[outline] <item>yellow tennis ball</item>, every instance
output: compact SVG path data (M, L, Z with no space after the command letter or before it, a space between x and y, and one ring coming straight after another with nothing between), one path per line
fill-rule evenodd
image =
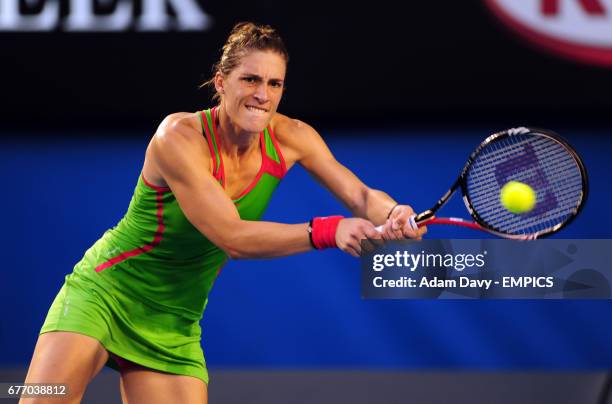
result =
M510 181L501 188L500 197L501 204L509 211L516 214L526 213L534 208L536 201L536 193L530 186L524 183L516 181Z

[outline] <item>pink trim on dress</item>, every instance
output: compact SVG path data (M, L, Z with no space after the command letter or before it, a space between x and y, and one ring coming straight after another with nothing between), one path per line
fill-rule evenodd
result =
M220 162L219 169L219 173L221 180L221 184L224 189L225 187L225 182L224 167L219 138L217 134L216 117L216 112L219 107L215 107L211 109L211 116L213 127L213 132L219 153L219 158Z
M284 158L273 131L270 125L268 128L273 144L280 160L281 172L280 176L277 178L282 178L286 174L287 170Z
M217 170L217 160L215 150L212 141L212 136L209 129L208 124L208 119L203 112L200 112L202 116L201 118L203 123L203 127L205 132L205 136L208 144L212 159L213 169L213 173L212 171L213 177L217 180L221 180L219 170Z
M123 252L116 256L97 266L94 270L98 273L106 269L127 259L150 251L159 244L162 240L165 229L165 225L163 221L163 196L164 192L169 192L169 188L155 186L146 182L145 183L146 185L156 190L157 211L156 213L158 221L158 225L153 240L149 243L130 251ZM142 176L143 180L146 181Z
M141 173L141 176L143 181L146 186L156 191L165 192L170 191L170 188L168 187L164 187L155 185L146 180L145 176L144 178L144 173Z

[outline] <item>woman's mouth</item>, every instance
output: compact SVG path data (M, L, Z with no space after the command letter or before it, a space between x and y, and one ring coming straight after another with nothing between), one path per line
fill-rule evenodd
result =
M246 105L246 107L249 111L254 113L256 114L260 114L262 115L268 112L268 110L266 109L250 105Z

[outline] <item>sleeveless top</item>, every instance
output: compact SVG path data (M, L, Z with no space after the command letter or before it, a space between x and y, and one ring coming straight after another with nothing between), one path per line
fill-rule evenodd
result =
M71 277L90 281L107 292L122 294L157 310L178 315L185 320L197 321L201 319L213 284L227 258L227 254L211 242L188 221L170 188L152 185L141 175L138 180L127 213L115 227L107 231L85 254L82 260L77 264ZM273 132L269 126L259 135L259 140L262 158L261 167L252 183L233 200L241 218L245 220L258 220L264 212L273 192L286 172L286 166ZM224 187L225 177L216 124L216 108L200 112L203 133L210 148L213 165L213 175Z

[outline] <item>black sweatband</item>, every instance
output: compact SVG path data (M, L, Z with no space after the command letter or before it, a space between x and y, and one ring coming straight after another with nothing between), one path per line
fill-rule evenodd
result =
M312 236L312 227L314 219L314 218L310 220L310 221L307 229L309 238L310 245L311 245L313 249L317 249L315 245L314 244Z
M391 209L388 214L387 217L387 219L389 219L392 213L395 209L397 207L401 204L397 203L391 208Z

